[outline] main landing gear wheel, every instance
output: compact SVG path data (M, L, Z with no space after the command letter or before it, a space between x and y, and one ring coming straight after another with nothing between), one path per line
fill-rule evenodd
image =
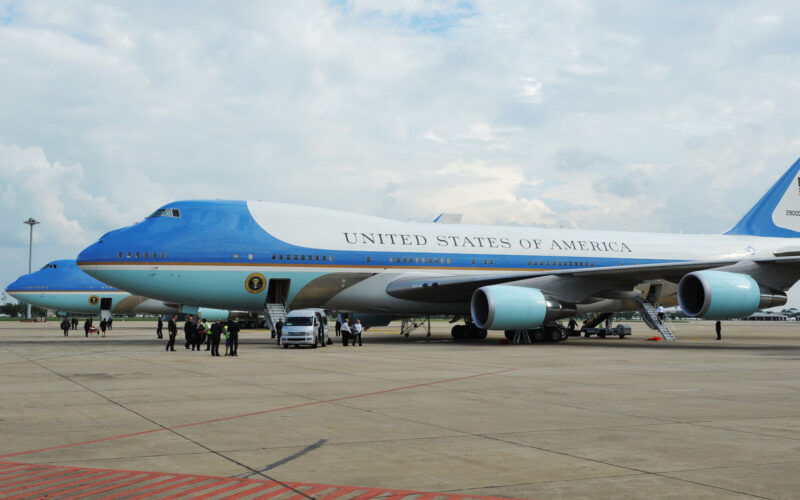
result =
M485 339L489 332L485 329L477 328L474 324L468 325L454 325L451 329L451 335L454 340L465 340L469 339L480 340Z

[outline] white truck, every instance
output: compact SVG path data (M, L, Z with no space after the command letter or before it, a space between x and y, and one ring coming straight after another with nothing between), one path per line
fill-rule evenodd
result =
M282 330L281 343L285 349L291 345L298 346L305 345L309 345L315 348L319 345L326 346L330 340L328 332L328 319L323 309L302 309L291 311L287 316Z

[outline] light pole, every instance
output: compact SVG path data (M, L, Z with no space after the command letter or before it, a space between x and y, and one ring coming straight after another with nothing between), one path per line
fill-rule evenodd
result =
M32 218L30 218L22 223L26 224L30 226L29 254L29 269L28 274L32 273L32 242L33 226L40 223ZM31 306L29 302L27 305L27 319L30 320L31 318Z

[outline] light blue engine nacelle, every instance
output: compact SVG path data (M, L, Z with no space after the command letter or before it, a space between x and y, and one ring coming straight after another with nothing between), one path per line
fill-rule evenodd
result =
M506 330L533 329L541 327L545 322L577 314L574 305L562 303L544 296L540 289L508 285L492 285L479 288L473 293L470 305L472 319L477 327L492 330Z
M684 276L680 281L678 287L678 301L683 312L689 317L699 317L712 320L734 318L748 316L759 309L780 306L785 304L787 299L785 293L774 291L760 285L749 275L720 271L709 270L690 273Z

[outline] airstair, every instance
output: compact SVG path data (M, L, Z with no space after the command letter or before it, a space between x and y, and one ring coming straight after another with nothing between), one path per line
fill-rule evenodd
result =
M637 302L642 318L648 327L659 332L665 341L674 341L675 339L673 333L674 327L668 319L659 320L656 309L652 303L646 300L639 299Z
M265 313L264 313L266 325L269 330L274 331L275 329L275 323L281 318L286 318L286 311L285 306L281 303L266 303L265 306Z

